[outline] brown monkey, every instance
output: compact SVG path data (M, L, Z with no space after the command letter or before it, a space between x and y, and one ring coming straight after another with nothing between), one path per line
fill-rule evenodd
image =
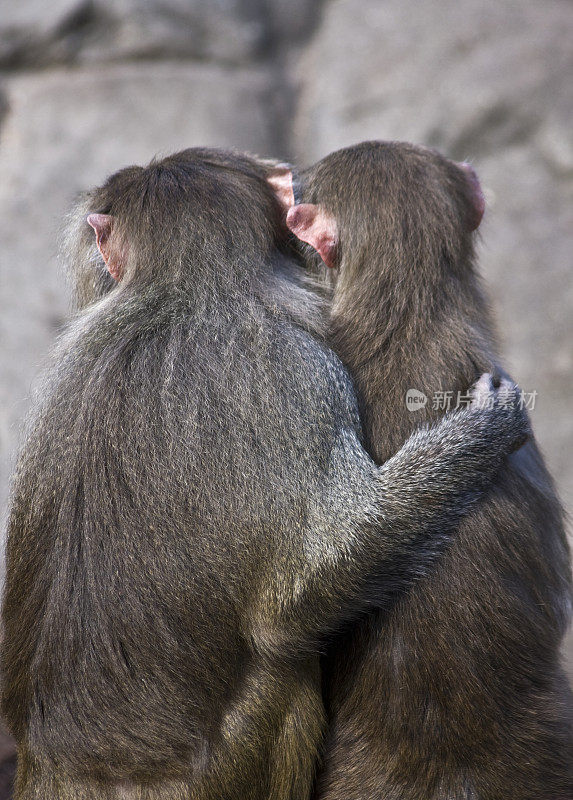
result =
M559 648L571 610L569 557L560 503L534 441L512 456L483 501L461 523L457 537L438 565L390 608L382 597L378 611L333 641L325 662L325 686L330 722L324 766L318 785L318 797L355 800L559 800L573 798L572 696L559 663ZM473 234L484 212L484 199L475 173L469 165L455 163L428 149L400 143L368 142L331 154L300 175L301 203L290 210L286 221L293 232L319 253L330 271L334 288L329 341L352 375L358 395L366 446L378 463L386 460L421 422L436 421L443 413L430 402L414 414L405 405L407 389L418 389L431 399L435 391L465 392L477 375L486 370L500 373L488 307L475 267Z
M510 384L493 393L493 408L479 403L415 434L381 469L375 466L361 446L358 412L348 373L320 337L321 303L304 288L299 268L283 251L280 207L270 183L277 176L249 157L193 148L150 165L122 170L88 196L89 220L79 219L75 253L81 253L93 227L100 253L117 280L115 288L76 317L60 342L17 469L10 515L2 656L4 675L3 710L19 747L16 800L92 800L133 796L141 800L302 800L309 796L323 724L317 649L325 635L366 608L373 597L399 590L425 569L499 467L505 454L526 436L527 423L517 404L503 401ZM490 379L485 375L477 386L478 401L486 392Z

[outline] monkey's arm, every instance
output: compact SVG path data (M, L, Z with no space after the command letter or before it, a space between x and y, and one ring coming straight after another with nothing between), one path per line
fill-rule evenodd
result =
M310 518L297 559L291 559L291 573L278 575L265 598L265 631L283 642L285 636L296 646L315 645L318 637L351 618L370 604L380 607L386 597L404 589L415 577L423 575L449 538L459 519L467 513L495 476L505 456L526 440L529 431L526 413L518 406L516 389L506 380L496 392L490 385L490 377L485 375L475 387L473 404L467 409L447 415L435 426L415 432L395 455L378 469L368 460L356 441L344 441L337 450L330 476L331 480ZM490 406L484 399L489 392Z

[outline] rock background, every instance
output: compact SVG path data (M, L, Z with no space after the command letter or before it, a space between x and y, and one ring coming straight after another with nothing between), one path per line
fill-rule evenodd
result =
M61 220L78 190L99 182L117 168L192 144L231 146L307 163L338 147L367 138L408 139L436 146L452 157L471 159L482 179L488 202L481 253L483 270L491 289L507 364L524 389L539 391L532 421L567 506L573 509L573 280L573 1L567 0L322 0L53 0L0 0L0 185L1 347L0 370L1 502L4 509L9 473L33 379L67 313L68 298L56 257Z

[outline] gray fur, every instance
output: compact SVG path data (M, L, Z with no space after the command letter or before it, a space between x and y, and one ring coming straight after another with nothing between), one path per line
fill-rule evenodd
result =
M364 451L355 396L347 371L321 338L321 301L305 289L297 266L285 255L278 206L267 184L265 166L245 156L210 150L189 150L150 165L121 171L86 199L71 243L76 277L83 286L94 256L85 211L113 214L130 251L121 281L99 300L100 283L79 290L78 298L91 303L70 325L55 354L14 480L3 613L3 710L20 749L16 800L100 800L127 797L143 800L302 800L309 796L324 725L318 656L324 637L384 595L392 595L426 572L459 518L471 508L508 453L527 433L525 418L517 407L471 408L417 433L379 469Z

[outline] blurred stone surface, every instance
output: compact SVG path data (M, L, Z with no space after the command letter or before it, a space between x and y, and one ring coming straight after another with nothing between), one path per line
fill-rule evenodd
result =
M25 0L16 4L11 0L0 0L0 66L12 68L131 58L179 58L216 59L228 63L243 63L257 56L266 45L270 36L273 23L265 0L56 0L47 4L40 0Z
M573 509L573 203L573 2L566 0L333 0L75 0L0 0L0 442L2 448L0 501L4 507L9 457L13 453L33 380L67 311L66 287L57 267L57 244L62 218L77 191L100 181L118 167L195 144L231 146L309 162L338 147L369 138L408 139L436 146L451 157L472 159L487 193L488 209L482 229L481 263L493 297L506 363L525 390L538 390L533 425L569 509Z
M380 3L376 0L363 0L358 4L352 0L337 0L327 5L320 31L300 63L299 80L302 88L295 133L298 153L311 160L348 143L365 139L390 138L417 141L436 146L454 157L482 157L537 137L538 131L555 123L561 132L552 151L566 150L565 162L569 163L573 141L571 126L573 91L571 79L573 14L572 3L561 0L434 0L422 4L412 0Z
M40 66L126 59L187 58L217 60L223 63L244 63L257 58L283 42L304 42L313 29L322 6L322 0L226 0L53 0L49 3L39 0L0 0L0 69L36 68Z

